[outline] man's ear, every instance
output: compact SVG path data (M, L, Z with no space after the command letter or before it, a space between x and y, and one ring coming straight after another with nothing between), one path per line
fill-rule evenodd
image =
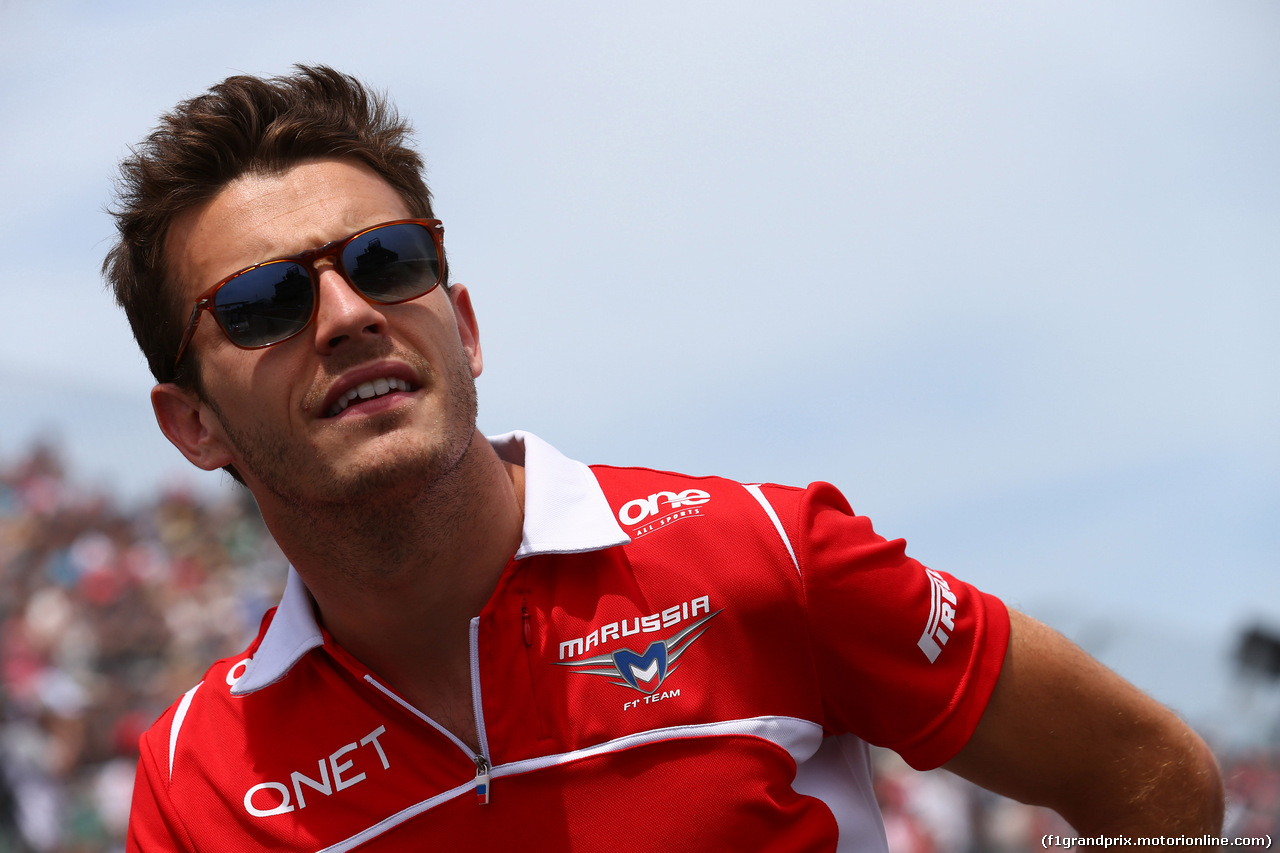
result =
M461 284L452 284L447 291L452 304L460 338L470 364L473 377L481 376L483 361L477 321L467 288Z
M172 444L194 465L202 469L211 471L233 463L234 459L228 449L221 423L213 409L193 392L171 383L155 385L151 392L151 400L156 418L161 430Z

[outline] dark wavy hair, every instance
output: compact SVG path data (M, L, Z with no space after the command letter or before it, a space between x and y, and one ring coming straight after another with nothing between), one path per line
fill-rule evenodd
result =
M408 145L413 132L383 95L371 91L355 78L326 66L296 66L292 74L271 78L232 76L162 116L157 127L122 161L111 215L115 218L119 239L104 259L103 274L128 319L135 338L157 383L175 382L203 396L198 361L191 352L179 367L173 364L191 307L169 268L163 248L175 218L215 197L228 183L247 173L276 174L310 158L341 157L362 163L386 180L405 202L413 218L433 218L430 193L424 181L422 158Z

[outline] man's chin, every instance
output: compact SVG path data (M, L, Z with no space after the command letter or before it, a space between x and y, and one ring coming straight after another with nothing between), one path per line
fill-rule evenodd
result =
M382 452L375 452L375 448L365 447L363 453L334 460L333 464L312 472L310 476L300 476L300 471L289 472L274 482L263 482L263 486L287 504L310 514L337 508L349 514L361 507L405 504L450 477L457 467L468 445L432 448L409 448L402 441Z
M314 444L303 446L293 437L233 430L223 417L226 432L244 465L237 465L254 495L273 501L303 516L319 517L339 512L351 519L367 510L371 521L387 506L412 503L435 494L447 492L476 436L474 383L463 360L456 367L459 375L448 401L427 424L395 412L338 430L325 429L312 436Z

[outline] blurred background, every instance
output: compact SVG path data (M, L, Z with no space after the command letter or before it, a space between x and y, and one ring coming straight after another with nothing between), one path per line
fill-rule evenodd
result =
M155 428L146 396L152 381L97 272L114 230L107 214L115 165L169 107L233 73L284 74L293 62L328 63L385 91L414 123L446 234L452 276L472 289L486 354L479 415L486 433L529 428L577 459L799 484L827 479L919 560L970 581L1050 624L1189 720L1217 750L1231 786L1228 832L1275 835L1280 812L1280 166L1280 7L1264 0L1098 0L788 3L443 3L232 0L216 5L0 0L0 231L8 248L0 354L0 852L121 850L138 735L218 657L242 649L282 586L285 565L246 498L224 476L192 470ZM885 753L878 782L893 853L1031 849L1055 818L976 792L945 773L915 774Z

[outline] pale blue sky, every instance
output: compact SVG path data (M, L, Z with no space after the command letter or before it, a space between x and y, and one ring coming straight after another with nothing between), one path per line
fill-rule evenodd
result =
M0 348L0 390L8 400L0 456L14 454L36 431L58 430L83 476L132 494L186 466L150 424L147 373L96 272L112 230L103 212L115 163L167 107L233 72L281 73L294 61L330 63L386 90L417 126L456 278L473 288L488 365L480 383L482 429L530 428L578 458L794 483L830 479L889 536L905 536L913 554L1037 613L1093 613L1219 642L1237 623L1260 616L1280 624L1280 281L1280 11L1272 2L984 2L680 3L293 3L256 1L201 7L0 2L0 230L12 250ZM219 475L181 474L216 488Z

